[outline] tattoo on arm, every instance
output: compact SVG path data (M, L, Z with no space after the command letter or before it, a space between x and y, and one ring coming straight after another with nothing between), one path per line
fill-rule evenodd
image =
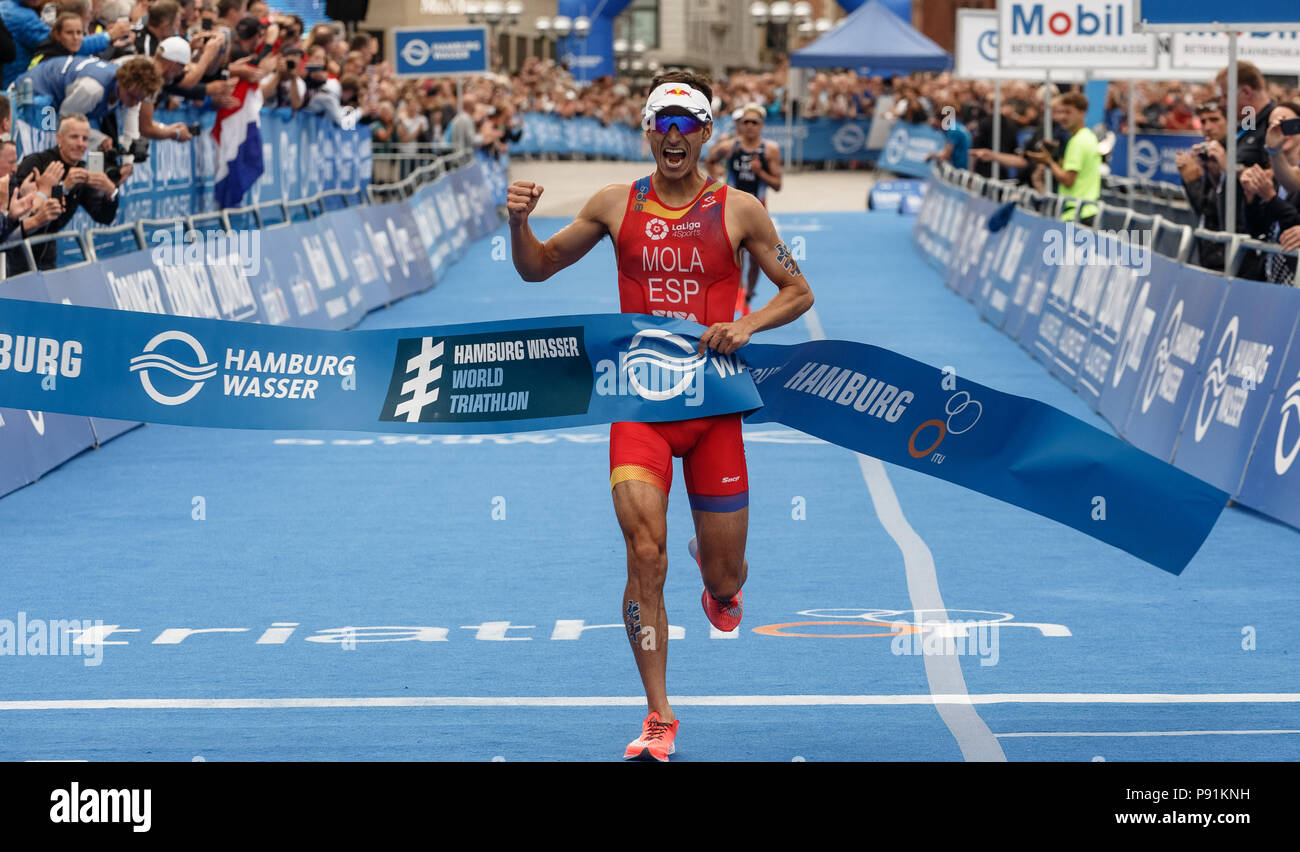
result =
M789 273L793 276L800 276L802 274L792 254L783 241L778 241L776 247L778 263Z

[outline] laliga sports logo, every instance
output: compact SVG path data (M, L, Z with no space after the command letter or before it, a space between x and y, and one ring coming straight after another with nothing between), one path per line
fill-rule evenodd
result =
M884 158L886 163L895 164L902 162L910 140L907 131L901 128L896 128L887 141Z
M166 331L155 336L144 346L143 353L130 359L130 371L138 372L141 383L147 395L157 403L172 406L184 404L194 397L202 388L206 380L216 376L217 364L209 362L204 348L194 337L182 331ZM150 374L150 369L159 369L192 383L191 387L182 394L173 396L161 393L153 384ZM196 366L190 366L155 352L160 345L169 341L177 341L189 347L198 362Z
M1238 337L1239 317L1234 315L1227 325L1216 352L1216 356L1209 366L1203 384L1194 437L1196 442L1200 442L1208 430L1226 385L1228 377L1228 365L1232 364ZM1213 401L1206 413L1205 406L1207 398L1211 393L1212 386ZM1224 356L1225 342L1227 346L1227 352Z
M832 138L833 147L841 154L851 154L863 148L866 137L861 127L855 124L845 124L835 132Z
M695 348L682 337L662 329L647 329L638 332L632 339L624 365L628 379L628 385L638 396L650 401L662 401L679 396L690 386L696 370L704 364L706 359L698 355ZM648 388L641 383L637 370L632 366L645 363L650 370L657 370L660 376L679 373L680 377L670 387L661 387L668 382L650 382L661 386L658 390ZM638 348L638 344L658 339L674 345L690 357L668 356L652 347Z
M659 218L652 218L646 225L645 232L648 237L653 240L661 240L667 237L669 229L665 221Z
M997 34L997 29L992 29L981 32L977 41L977 50L981 58L988 62L996 63L998 59Z
M1300 424L1300 380L1288 387L1281 409L1282 416L1276 442L1274 464L1277 475L1281 476L1286 474L1300 453L1300 432L1291 441L1289 451L1284 452L1284 448L1293 410Z
M1144 389L1141 409L1144 414L1148 411L1154 399L1159 383L1159 379L1163 377L1170 360L1170 349L1180 327L1184 304L1184 300L1179 300L1166 322L1161 338L1150 365Z

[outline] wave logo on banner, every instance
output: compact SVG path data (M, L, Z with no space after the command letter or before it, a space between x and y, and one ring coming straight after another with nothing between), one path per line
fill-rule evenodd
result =
M852 124L845 124L835 131L831 140L832 144L836 151L842 154L850 154L865 148L866 134L860 125Z
M1288 472L1300 452L1300 431L1290 442L1289 450L1284 451L1287 441L1287 434L1293 410L1300 424L1300 380L1288 388L1281 407L1282 417L1275 445L1274 467L1278 476L1283 476Z
M910 138L906 129L899 126L887 141L884 153L885 164L897 164L903 161L909 144Z
M1147 414L1159 388L1163 387L1170 364L1171 353L1181 329L1184 301L1180 299L1175 306L1166 322L1152 360L1149 366L1143 392L1141 411ZM1175 367L1178 372L1176 377L1175 386L1181 382L1181 368Z
M1239 317L1234 315L1227 325L1217 348L1215 357L1207 368L1197 412L1197 419L1194 438L1196 442L1200 442L1208 431L1227 386L1230 371L1235 363L1234 358L1237 347L1239 327ZM1243 393L1238 410L1237 422L1240 418L1239 412L1245 401ZM1211 395L1213 399L1208 411L1205 410L1206 402ZM1226 343L1226 356L1224 353Z
M217 364L209 362L204 348L197 339L185 332L171 330L155 335L143 348L142 354L130 359L130 371L137 372L143 389L150 398L163 405L176 406L188 402L201 390L207 380L216 376ZM182 381L191 384L188 389L176 395L165 394L159 391L153 382L150 373L150 369L158 369L171 374ZM184 345L198 362L191 366L156 351L163 343L175 341Z
M697 349L682 337L662 329L647 329L638 332L633 338L623 361L628 385L639 397L651 401L660 401L677 397L686 391L696 376L696 371L705 364L706 358L697 354ZM652 346L652 341L660 341L675 346L689 357L667 355ZM640 373L647 373L645 384L641 379Z

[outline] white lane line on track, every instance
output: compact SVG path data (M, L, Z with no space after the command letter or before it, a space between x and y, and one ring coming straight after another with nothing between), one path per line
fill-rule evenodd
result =
M882 462L872 457L856 454L860 469L881 524L902 552L905 562L907 588L913 610L938 613L933 622L946 623L946 607L941 597L932 553L923 540L908 523ZM956 740L966 761L1005 761L1006 757L999 742L974 708L962 702L953 704L936 702L936 706L942 719ZM955 655L924 654L923 659L927 678L932 694L966 695L966 687L959 660ZM825 332L814 309L810 308L804 316L813 340L826 340Z
M1021 737L1111 737L1159 737L1184 736L1254 735L1300 734L1300 730L1190 730L1186 731L1136 731L1114 732L1021 732L997 734L998 737L1016 738Z
M351 708L391 707L395 708L602 707L644 706L644 696L382 696L376 697L186 698L35 699L0 701L0 711L103 710L167 710ZM674 706L780 707L799 706L946 706L1012 704L1256 704L1279 703L1300 704L1300 693L1220 693L1198 694L1137 693L1088 693L962 694L827 695L823 694L676 696L668 697ZM1025 736L1029 734L1004 734L999 736Z

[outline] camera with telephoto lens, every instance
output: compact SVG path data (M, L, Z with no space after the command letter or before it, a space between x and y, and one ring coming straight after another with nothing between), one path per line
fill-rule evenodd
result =
M149 140L142 138L136 138L128 148L117 147L104 153L104 172L115 184L121 182L121 168L124 162L142 163L147 161L149 153Z

